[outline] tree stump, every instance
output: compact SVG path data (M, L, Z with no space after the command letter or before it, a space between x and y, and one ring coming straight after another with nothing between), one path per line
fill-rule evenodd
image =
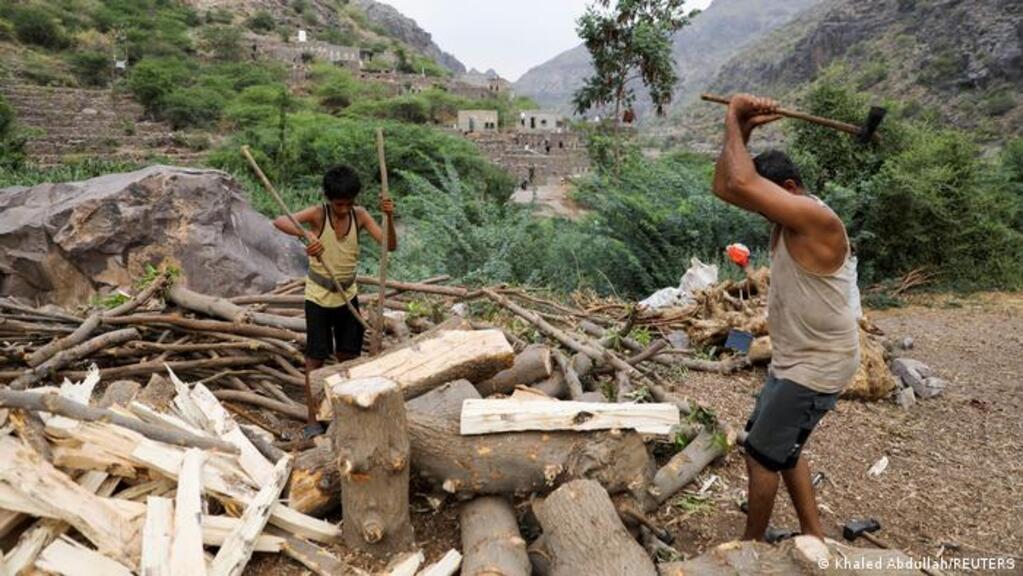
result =
M412 549L413 538L409 509L409 442L404 401L399 387L392 381L382 378L367 378L347 381L334 385L331 389L336 435L334 439L342 485L343 537L348 546L381 558Z
M622 523L608 493L594 480L575 480L563 485L548 496L534 511L543 528L545 546L551 560L551 576L572 576L584 574L588 576L656 576L657 570L643 548L628 532Z
M462 567L462 576L530 576L530 561L527 555L526 544L519 532L519 527L511 504L502 497L487 496L477 498L465 504L460 511L459 519L464 557Z

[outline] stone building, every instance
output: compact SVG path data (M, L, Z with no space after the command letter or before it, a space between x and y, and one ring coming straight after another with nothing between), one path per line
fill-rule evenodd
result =
M460 110L458 113L458 128L463 134L489 132L497 132L499 124L498 110Z
M560 133L566 130L566 124L563 116L556 112L550 111L534 110L532 111L523 111L520 115L519 121L516 127L517 131L529 133L532 132L549 132Z

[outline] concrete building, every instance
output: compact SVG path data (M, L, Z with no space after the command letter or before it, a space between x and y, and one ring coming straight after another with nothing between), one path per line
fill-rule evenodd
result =
M554 132L559 133L565 131L566 127L565 121L563 116L557 112L537 110L525 111L521 113L516 129L520 132Z
M460 110L458 113L458 128L461 132L466 134L471 133L494 132L498 132L499 120L498 111L494 110Z

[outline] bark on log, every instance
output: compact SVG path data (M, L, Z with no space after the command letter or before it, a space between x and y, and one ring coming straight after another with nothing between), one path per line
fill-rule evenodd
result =
M222 400L245 403L273 410L281 414L301 421L305 421L307 417L307 409L298 404L294 403L286 403L267 398L254 393L234 390L217 390L212 393L219 399Z
M543 528L546 547L552 559L551 576L572 576L583 574L590 576L656 576L656 568L641 545L633 539L622 523L608 494L597 482L590 480L576 480L563 485L548 496L534 511Z
M572 400L578 401L582 396L584 392L581 380L573 365L561 351L555 351L553 355L562 374L569 398Z
M409 443L404 402L398 385L384 378L367 378L344 382L332 388L330 395L334 406L336 435L334 445L338 451L338 465L341 477L343 513L343 536L347 546L382 558L408 550L414 545L409 506Z
M689 483L712 462L717 458L727 452L734 444L734 434L727 430L721 432L724 436L724 442L715 439L715 435L704 429L680 452L673 457L656 473L651 490L652 494L660 505L672 497L679 490Z
M530 387L530 389L535 390L551 398L561 399L565 399L569 397L569 390L564 376L562 372L556 371L548 378Z
M542 345L531 345L522 352L515 356L512 366L477 384L480 394L484 397L494 394L508 394L518 385L529 385L533 383L550 377L552 370L552 353L549 347Z
M612 493L630 492L642 501L648 500L646 489L652 477L653 463L639 434L619 431L592 433L554 432L527 432L471 437L460 436L458 422L411 412L409 419L409 433L412 446L413 466L417 473L449 493L461 495L500 494L525 494L547 491L560 483L577 478L595 478Z
M459 515L459 522L461 529L462 550L464 555L461 575L466 576L529 576L531 572L529 559L526 549L526 543L521 536L513 508L504 497L486 496L477 498L463 505Z
M121 415L109 410L92 407L69 400L55 393L42 393L0 390L0 406L23 409L37 412L43 411L82 421L104 421L135 431L151 439L179 446L218 450L230 453L238 453L238 449L229 443L218 439L195 435L182 430L155 425Z
M250 311L228 300L199 293L189 290L179 282L171 286L167 293L168 299L181 307L235 323L243 323L250 321L255 324L285 329L297 332L305 332L306 324L304 318L286 317Z
M462 379L447 383L423 395L410 400L406 402L406 410L418 412L438 417L457 419L460 417L463 401L467 399L480 399L481 395L475 386L467 380Z
M104 348L112 346L131 340L140 338L140 334L137 329L129 328L106 333L93 338L81 344L57 353L44 362L28 370L9 385L12 390L23 390L43 379L47 375L58 371L72 362L89 356Z
M182 373L197 369L216 369L256 365L266 361L267 357L261 356L252 357L228 357L181 361L171 362L155 361L131 365L99 369L100 376L105 379L152 374L165 371L168 367L176 372ZM89 373L85 371L65 371L62 375L73 380L80 380Z

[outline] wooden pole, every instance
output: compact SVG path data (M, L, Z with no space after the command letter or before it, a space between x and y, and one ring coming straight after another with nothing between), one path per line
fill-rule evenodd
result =
M386 282L390 239L389 234L391 220L390 214L384 213L379 271L379 282L378 293L380 297L377 301L377 327L372 339L371 352L374 356L382 351L382 341L384 326L384 295L386 291ZM381 181L380 199L382 203L389 199L389 187L385 153L384 135L381 128L376 128L376 139Z

